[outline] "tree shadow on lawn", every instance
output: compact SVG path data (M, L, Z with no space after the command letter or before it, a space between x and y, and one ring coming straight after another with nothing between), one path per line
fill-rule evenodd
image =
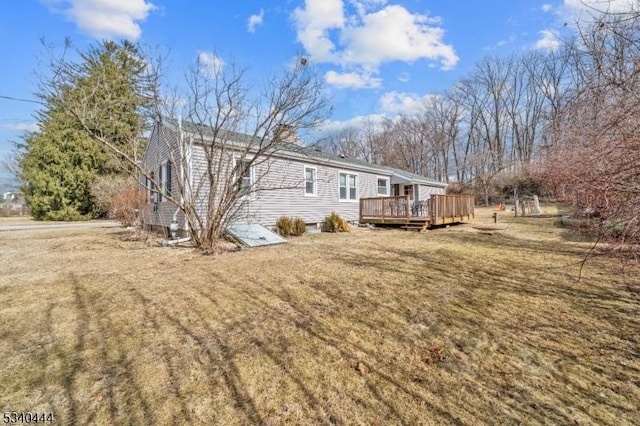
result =
M42 381L51 409L61 407L61 411L53 410L57 420L64 424L119 423L144 423L154 419L154 413L143 391L145 380L137 375L135 369L135 357L126 350L127 346L122 335L114 331L117 327L111 317L115 305L103 300L103 294L95 289L96 283L88 277L80 277L70 273L69 280L72 303L50 302L45 313L46 331L40 341L51 341L49 353L42 360ZM58 330L54 329L55 321L52 314L56 311L71 313L75 318L72 336L73 342L65 341ZM62 386L63 398L56 396Z
M539 411L545 416L562 423L580 420L616 424L615 418L632 420L640 392L640 377L637 360L640 347L638 337L638 304L608 277L596 276L578 282L564 269L550 269L548 265L537 265L525 256L504 262L469 262L468 258L451 250L446 251L447 264L440 263L425 240L425 250L418 251L388 246L389 258L374 258L342 253L335 261L365 270L375 268L398 270L397 259L402 257L407 274L406 283L430 270L429 280L415 279L414 286L432 286L439 282L448 282L455 286L456 294L445 309L434 304L430 307L438 313L442 324L434 331L449 334L464 333L477 328L477 333L486 335L486 340L497 345L495 353L487 355L501 360L495 371L513 370L507 374L518 378L512 385L508 380L490 380L493 374L466 374L462 384L506 392L509 412L515 413L518 420L536 418L542 422ZM494 251L496 246L517 248L525 246L533 252L555 253L559 255L574 254L572 249L555 243L522 241L510 236L487 236L475 234L452 234L451 239L462 244L475 243L477 250ZM543 383L534 384L528 376L534 370Z
M234 297L242 296L245 304L256 307L265 316L258 323L244 320L228 324L250 338L255 345L302 394L309 416L319 422L348 422L350 411L373 411L377 419L409 425L427 417L435 423L554 422L567 423L588 421L609 424L633 419L640 393L640 372L636 366L638 343L636 335L638 306L604 280L576 283L569 274L517 259L497 268L476 264L454 269L437 263L438 256L391 247L386 251L394 256L363 258L359 253L346 251L322 259L336 269L359 269L363 274L357 283L338 278L320 279L301 275L297 278L302 291L291 285L261 287L259 280L251 286L237 286ZM366 280L365 271L382 271L402 274L401 280L389 287L374 279ZM330 381L319 373L305 370L305 362L291 357L291 351L318 364L321 371L338 374ZM203 289L198 293L220 312L225 312L225 302ZM571 249L538 242L548 252L575 254ZM344 395L349 388L349 402L335 405L325 395ZM218 274L212 274L211 281L226 286L235 285ZM426 321L415 313L422 308L434 314ZM463 264L465 258L444 252L454 263ZM367 372L358 377L357 365L362 364ZM452 288L452 294L441 296L445 289ZM228 310L224 316L234 317Z
M236 414L233 423L256 424L262 422L252 399L245 389L234 360L234 348L229 347L213 330L207 328L204 318L195 325L184 322L182 314L154 300L154 295L132 285L128 292L124 290L118 293L119 300L129 312L139 312L138 318L120 318L108 293L88 277L71 276L73 303L66 306L50 304L49 312L55 307L72 311L74 318L73 343L53 337L53 344L48 354L42 360L42 379L58 420L65 424L162 424L229 423L223 418L216 418L216 412L198 413L198 409L206 411L207 407L199 406L215 398L220 391L225 393L224 405L232 404ZM194 369L198 377L198 393L192 392ZM56 336L56 331L50 325L45 335ZM133 335L133 342L126 339ZM51 364L57 365L53 372ZM198 300L191 300L195 306Z
M510 235L448 234L451 245L432 249L427 238L423 246L411 249L402 244L381 245L371 242L353 248L322 252L322 266L331 265L324 275L319 264L305 269L304 258L289 271L263 271L256 275L230 276L203 270L209 277L196 283L183 282L164 295L151 285L121 282L113 290L95 281L95 276L71 276L67 297L72 303L53 300L44 316L49 338L56 335L51 312L62 309L74 311L74 337L64 345L56 339L42 360L43 382L63 386L64 412L59 415L67 423L108 422L286 424L396 423L401 424L590 423L611 424L632 423L640 401L639 328L638 306L606 276L592 274L580 282L572 280L571 270L534 263L527 254L545 253L569 259L577 256L574 248L551 242L522 241ZM484 263L456 251L455 244L474 244L478 252L527 247L523 256L510 257L504 262ZM117 312L119 303L129 315L126 319Z
M385 368L391 364L388 358L382 357L360 344L353 342L341 331L332 329L324 324L322 310L299 301L297 297L283 288L270 290L262 295L244 288L239 288L247 303L259 307L264 311L272 310L274 297L280 301L275 304L280 307L256 327L246 327L246 321L237 324L243 334L253 336L259 347L286 376L294 382L303 395L309 411L315 420L324 423L350 423L351 410L358 408L364 412L376 410L370 420L386 421L408 425L422 419L414 413L407 413L401 399L408 399L420 407L419 416L430 413L449 423L460 423L460 420L410 387L398 382ZM348 322L359 327L371 330L368 320L349 318ZM215 305L217 309L224 310L224 304L217 301L207 293L200 292L201 296ZM366 363L366 373L357 373L357 362ZM315 369L304 368L307 363L317 364ZM304 362L295 362L299 358L309 358ZM291 351L298 353L291 361ZM216 281L224 280L219 276L214 276ZM322 382L325 375L332 378ZM353 393L345 392L350 386ZM314 348L313 352L304 348Z

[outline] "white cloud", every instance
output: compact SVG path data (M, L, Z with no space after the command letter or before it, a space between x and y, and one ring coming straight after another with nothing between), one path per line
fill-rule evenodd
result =
M385 94L380 98L379 102L382 112L375 114L356 116L346 120L340 121L329 120L314 132L318 139L347 130L363 130L369 128L379 131L383 129L384 122L393 122L399 119L402 114L412 114L420 112L422 107L429 99L439 95L433 94L429 94L421 96L416 94L392 91Z
M345 22L343 4L342 0L307 0L304 9L296 8L292 14L298 28L297 37L314 60L321 62L331 62L336 59L333 52L335 47L329 36L329 30L342 28Z
M411 14L403 6L393 5L376 12L365 15L362 19L362 25L348 27L343 30L341 36L341 41L346 47L342 54L342 60L347 63L366 64L376 66L382 63L396 60L410 62L423 58L439 62L444 69L450 69L458 62L458 58L451 46L443 42L444 30L439 27L432 26L429 18L425 15Z
M264 10L262 9L261 8L259 14L255 14L250 16L248 20L248 32L253 33L255 32L256 27L262 24L264 19Z
M399 74L397 78L399 82L405 83L410 81L410 76L407 72L403 72Z
M425 103L432 95L429 94L421 96L415 94L392 91L385 94L380 98L380 105L383 110L390 113L401 114L411 114L418 113L423 107Z
M146 20L150 11L156 8L153 4L144 0L44 0L54 6L60 12L77 25L83 31L96 38L109 38L120 37L132 40L138 39L142 33L138 22Z
M381 83L381 79L373 76L371 73L363 72L364 73L350 72L339 73L332 70L325 73L325 80L327 84L335 86L339 88L352 88L356 89L367 88L372 88L379 87Z
M541 10L546 13L551 12L553 10L553 6L550 4L544 4L541 6Z
M15 132L34 132L39 130L39 127L37 123L28 123L15 123L5 124L1 126L4 129Z
M209 77L213 77L217 75L221 72L224 65L224 61L219 57L212 52L199 51L198 54L198 60L200 64L200 71Z
M292 15L296 26L298 39L312 59L317 62L333 63L344 68L363 67L374 74L382 63L397 61L412 62L423 59L429 60L445 69L453 68L459 59L451 45L444 42L444 30L439 26L440 18L419 14L413 14L401 5L386 5L386 0L349 0L349 4L354 7L357 13L346 13L344 0L306 0L304 8L296 8Z
M555 51L561 46L561 42L559 36L551 30L541 30L538 34L542 37L535 43L534 48L540 50Z

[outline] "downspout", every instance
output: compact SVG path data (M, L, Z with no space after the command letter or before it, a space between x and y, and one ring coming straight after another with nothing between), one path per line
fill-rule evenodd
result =
M193 202L192 195L191 191L193 187L193 161L192 157L193 151L193 136L189 134L189 142L187 147L186 158L186 175L184 178L183 182L185 182L185 194L187 198L190 202ZM185 221L184 226L184 231L189 231L189 226L187 221Z
M183 164L185 156L184 147L184 141L182 127L182 119L180 115L178 121L178 142L180 153L180 163L181 161L180 170L180 176L181 182L184 182L184 166ZM180 210L184 205L184 188L180 195L180 203L177 207L173 215L172 224L177 224L177 216Z
M183 186L183 190L180 195L180 203L174 212L170 226L171 240L167 240L163 241L163 246L174 245L183 242L189 241L192 237L176 238L179 227L177 219L178 214L183 207L184 209L184 193L186 189L184 178L185 173L184 166L186 155L184 147L184 137L182 127L182 121L180 116L178 122L178 142L180 153L180 178ZM184 230L188 230L185 222Z

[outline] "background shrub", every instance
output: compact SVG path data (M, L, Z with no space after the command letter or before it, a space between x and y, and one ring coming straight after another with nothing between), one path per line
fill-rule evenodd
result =
M143 211L147 207L146 198L146 194L138 189L129 187L120 190L114 194L109 204L108 217L117 221L125 227L129 227L137 224L138 219L143 215Z
M97 177L90 187L90 192L92 200L97 216L108 216L111 209L111 204L117 195L129 189L135 189L139 187L139 184L133 178L122 176L106 175Z
M65 206L54 210L47 211L42 219L49 221L75 221L88 220L92 217L88 215L82 215L73 207L69 206Z

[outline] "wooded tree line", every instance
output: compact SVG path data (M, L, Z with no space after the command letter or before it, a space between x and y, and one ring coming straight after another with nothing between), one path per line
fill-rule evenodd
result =
M363 131L349 129L329 136L324 143L335 151L411 171L440 181L455 182L474 187L483 200L488 203L494 178L501 172L527 173L540 157L542 147L546 146L553 137L550 132L569 96L572 77L569 62L572 46L568 45L562 50L546 53L534 51L503 57L487 57L478 62L471 73L447 91L429 96L416 114L402 114L399 118L386 120L380 129L367 128Z
M594 161L617 165L617 161L606 162L606 154L614 147L594 146L589 140L605 143L625 131L624 138L634 138L628 133L636 128L627 121L636 116L637 77L640 45L638 15L634 13L600 15L592 21L579 23L577 35L562 41L561 47L553 51L529 51L504 57L487 57L479 61L471 72L448 90L427 97L418 112L386 120L379 129L371 125L361 129L348 129L329 135L322 143L334 151L387 165L410 170L416 173L474 191L479 199L487 204L501 198L505 192L519 186L533 188L542 191L541 184L546 182L547 190L563 197L575 192L575 186L558 176L574 176L584 183L588 180L577 173L577 169L598 173L605 180L610 179ZM589 167L585 167L586 159L577 158L579 148L591 153ZM585 195L580 195L578 204L587 203Z

